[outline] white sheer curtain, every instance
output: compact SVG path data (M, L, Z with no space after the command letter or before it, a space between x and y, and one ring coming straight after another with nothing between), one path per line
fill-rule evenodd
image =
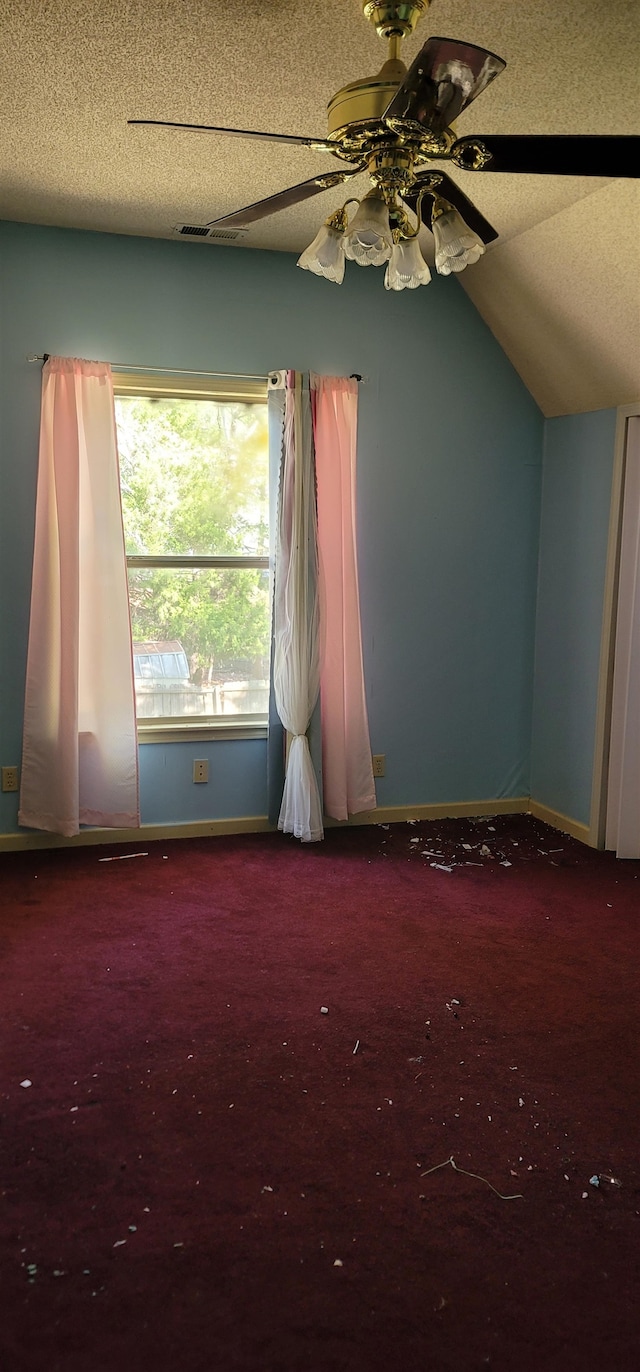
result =
M628 420L615 651L606 832L606 848L615 850L619 858L640 858L640 415Z
M108 364L52 356L44 365L43 374L35 539L25 704L19 824L69 836L78 833L81 824L126 827L139 827L137 736L129 611L111 370Z
M309 843L324 837L319 791L308 745L307 730L319 694L320 674L317 525L313 440L310 400L299 373L285 373L285 414L275 559L274 608L273 683L277 711L290 739L278 828Z

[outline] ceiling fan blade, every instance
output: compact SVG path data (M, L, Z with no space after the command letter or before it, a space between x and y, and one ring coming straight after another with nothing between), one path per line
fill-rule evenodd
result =
M346 170L326 173L291 187L275 195L254 203L242 209L210 222L206 227L232 226L246 226L272 214L291 207L308 199L325 190L338 185L367 168L363 165Z
M440 196L458 211L469 228L476 233L483 243L489 244L499 237L498 233L454 181L445 172L435 171L419 175L409 191L402 197L415 212L420 191L426 187L429 192L424 198L422 204L422 217L427 227L431 227L431 213L434 196Z
M475 45L441 37L432 37L427 41L410 67L405 78L383 114L383 119L391 128L401 130L406 123L437 133L442 133L506 66L504 60L489 51Z
M233 136L237 137L304 146L319 151L335 152L335 145L324 139L318 139L294 135L242 130L230 128L158 120L138 119L131 119L126 122L131 126L160 127Z
M560 136L548 135L479 135L456 140L449 154L456 165L466 170L541 174L598 176L615 178L640 176L640 136L629 135L619 136L579 135Z

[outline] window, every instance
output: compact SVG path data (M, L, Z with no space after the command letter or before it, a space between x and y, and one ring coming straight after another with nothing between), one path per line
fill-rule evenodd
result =
M268 711L270 626L267 383L176 377L113 373L132 628L137 715L140 737L179 737L217 733L249 735L265 731Z

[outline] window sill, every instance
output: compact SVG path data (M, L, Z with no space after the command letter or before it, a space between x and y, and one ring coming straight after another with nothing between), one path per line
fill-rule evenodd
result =
M217 721L203 719L163 721L159 719L138 720L137 732L139 744L183 742L249 740L266 738L268 734L268 723L266 717L255 716L249 717L236 716Z

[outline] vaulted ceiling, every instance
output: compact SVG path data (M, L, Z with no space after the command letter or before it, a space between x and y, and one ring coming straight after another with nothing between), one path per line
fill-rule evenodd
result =
M330 156L301 147L126 125L129 118L162 119L324 137L327 101L340 87L381 67L387 51L362 15L362 0L107 0L0 0L0 218L154 237L175 237L175 224L207 222L337 165ZM472 173L455 170L451 173L500 234L485 256L458 278L546 415L585 411L636 401L640 396L640 193L637 181L594 177ZM457 133L631 134L640 132L640 18L637 0L484 0L435 0L401 54L407 65L430 34L468 40L502 55L508 67L459 119ZM252 247L297 254L308 244L325 216L350 194L363 194L369 183L363 178L257 223L231 246L203 241L196 250L217 253ZM420 288L423 309L429 311L429 290ZM425 255L432 257L432 239L425 229ZM386 297L380 272L381 310Z

